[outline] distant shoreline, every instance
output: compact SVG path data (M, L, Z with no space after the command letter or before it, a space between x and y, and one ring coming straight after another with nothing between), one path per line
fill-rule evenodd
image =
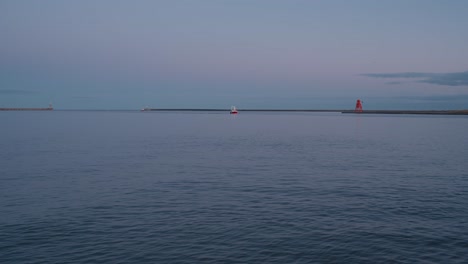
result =
M334 109L238 109L239 113L246 112L321 112L351 114L399 114L422 115L468 115L468 110L462 109L464 110L362 110L360 113L354 110ZM144 108L139 111L144 112L229 112L231 109L203 108ZM52 111L56 109L49 107L47 108L0 108L0 111ZM57 111L138 111L133 109L122 110L114 109L100 110L102 109L60 109Z
M324 109L237 109L240 113L240 111L245 112L342 112L347 110L343 110L331 109L332 110ZM156 109L150 108L145 108L140 111L173 111L202 112L210 111L221 112L228 112L231 110L229 109L205 109L173 108L160 108Z
M0 108L0 111L50 111L55 110L51 107L47 107L49 108Z
M468 115L468 110L363 110L359 112L353 110L333 109L238 109L239 113L244 112L334 112L346 114L415 114L438 115ZM148 111L167 112L204 112L208 111L225 112L229 112L229 109L190 109L186 108L170 109L162 108L158 109L148 108L140 110L144 112Z
M349 110L345 111L342 111L342 113L347 114L414 114L439 115L468 115L468 110L362 110L362 112L357 112L353 110Z

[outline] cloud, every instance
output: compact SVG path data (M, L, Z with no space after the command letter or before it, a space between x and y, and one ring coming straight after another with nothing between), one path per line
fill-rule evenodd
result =
M433 76L427 79L422 80L419 82L428 83L439 85L458 86L468 86L468 71L466 72L452 73L440 74L436 74Z
M396 98L409 100L428 101L461 101L466 102L468 99L468 94L458 94L454 95L441 95L421 96L401 96Z
M361 74L364 76L378 78L422 78L429 77L433 74L429 73L424 73L410 72L407 72L403 73L383 73L365 74Z
M22 95L38 93L35 91L25 90L7 89L0 89L0 94L13 95Z
M420 79L416 81L422 83L427 83L436 85L453 86L468 86L468 71L463 72L445 73L424 73L414 72L392 73L376 73L360 74L363 76L374 78L385 78L408 79ZM389 82L386 84L396 84L399 82Z
M72 96L73 99L94 99L98 98L98 96Z

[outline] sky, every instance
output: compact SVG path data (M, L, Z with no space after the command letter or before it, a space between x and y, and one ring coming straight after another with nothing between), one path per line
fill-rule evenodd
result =
M277 108L352 109L357 99L363 100L363 109L468 109L468 1L462 0L341 0L286 0L99 0L68 1L64 0L0 0L0 107L44 107L53 102L55 109L139 109L144 107L159 108L229 108L232 104L240 108Z

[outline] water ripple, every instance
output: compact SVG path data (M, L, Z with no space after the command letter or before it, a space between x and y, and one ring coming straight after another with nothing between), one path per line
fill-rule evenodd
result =
M42 129L33 133L14 123L0 143L9 157L0 161L0 263L312 263L465 263L468 258L468 181L466 123L464 119L455 119L387 117L383 119L361 117L359 133L346 130L357 123L350 116L290 115L246 115L233 119L220 115L141 115L129 112L99 114L68 112L58 114L52 119L48 116L20 117ZM442 135L439 127L442 120L450 136ZM394 132L395 123L399 128L401 135ZM59 121L63 126L48 126ZM130 129L129 124L142 129Z

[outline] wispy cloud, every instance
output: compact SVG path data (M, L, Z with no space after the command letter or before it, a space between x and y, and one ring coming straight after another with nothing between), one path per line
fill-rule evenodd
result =
M441 95L421 96L404 96L396 97L399 99L413 100L424 101L467 101L468 99L468 94L457 94L455 95Z
M468 71L463 72L445 73L424 73L414 72L392 73L375 73L361 74L364 76L375 78L383 78L406 79L420 79L416 81L422 83L427 83L436 85L453 86L468 86ZM389 82L386 84L396 84L400 82Z
M397 81L392 81L390 82L385 83L387 84L394 85L400 84L403 82Z
M73 99L94 99L99 98L98 96L72 96Z
M0 94L13 95L22 95L38 93L35 91L27 90L9 89L0 89Z

